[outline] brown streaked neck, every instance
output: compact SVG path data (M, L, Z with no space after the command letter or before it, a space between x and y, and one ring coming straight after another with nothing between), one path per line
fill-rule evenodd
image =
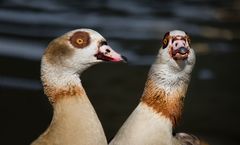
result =
M173 126L176 126L181 116L184 100L186 93L190 77L188 74L185 74L183 78L179 76L175 76L179 74L173 74L169 75L170 71L163 71L167 69L165 68L157 68L153 65L150 71L141 100L141 102L145 103L155 111L166 117L171 120ZM170 77L171 79L167 78Z

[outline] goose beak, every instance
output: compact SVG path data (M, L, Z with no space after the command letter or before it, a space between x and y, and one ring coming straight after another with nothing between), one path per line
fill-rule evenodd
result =
M184 60L188 58L189 50L189 49L185 47L181 47L179 48L174 50L173 48L172 55L175 60Z
M178 60L184 60L188 58L189 52L189 46L187 45L186 44L185 40L175 40L173 43L173 45L171 49L171 54L173 58L173 59Z
M104 45L100 47L99 48L99 49L97 53L96 55L95 53L95 57L99 60L114 62L125 62L125 63L127 62L127 58L126 57L121 55L115 51L109 46L108 45Z

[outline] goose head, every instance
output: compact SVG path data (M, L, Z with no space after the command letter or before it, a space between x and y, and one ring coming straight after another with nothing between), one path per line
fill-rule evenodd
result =
M110 62L117 62L126 61L126 58L115 51L108 45L106 39L96 31L89 29L78 29L69 32L57 38L51 42L50 43L43 56L42 62L42 66L44 62L45 63L52 64L52 66L58 67L62 69L66 68L66 70L75 72L79 72L79 73L86 69L90 66L97 63L109 61Z
M190 38L184 31L178 30L172 30L174 31L167 32L164 36L162 40L162 46L159 52L158 57L158 61L162 63L162 64L166 64L175 70L184 69L188 66L190 66L189 72L190 71L191 71L195 63L195 54L193 48L191 48L190 43Z

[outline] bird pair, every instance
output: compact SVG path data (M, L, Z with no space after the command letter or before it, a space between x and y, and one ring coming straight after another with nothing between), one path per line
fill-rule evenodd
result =
M41 77L45 93L48 97L53 106L54 111L52 121L48 129L33 142L32 145L106 145L108 144L101 124L93 107L86 94L79 77L84 70L93 65L101 62L108 61L115 62L126 61L125 57L122 56L116 52L108 45L106 40L101 35L95 31L90 29L78 29L69 32L57 38L51 42L43 55L41 63ZM194 136L183 133L179 133L174 136L172 134L172 128L176 125L180 118L183 106L183 101L185 97L190 78L191 73L195 63L195 56L194 51L190 46L190 40L186 32L175 30L165 34L162 42L162 46L158 54L155 62L151 67L142 97L138 105L110 143L110 145L196 145L200 144L200 140Z

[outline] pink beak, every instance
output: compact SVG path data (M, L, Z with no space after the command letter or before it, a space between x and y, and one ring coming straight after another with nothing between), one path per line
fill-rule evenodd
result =
M115 51L109 46L108 45L104 45L100 47L99 46L99 50L97 54L95 54L95 57L100 60L106 61L117 62L127 62L127 58L121 55Z
M179 38L179 39L173 41L172 48L172 57L176 60L184 60L188 58L189 51L189 47L186 43L186 41Z

